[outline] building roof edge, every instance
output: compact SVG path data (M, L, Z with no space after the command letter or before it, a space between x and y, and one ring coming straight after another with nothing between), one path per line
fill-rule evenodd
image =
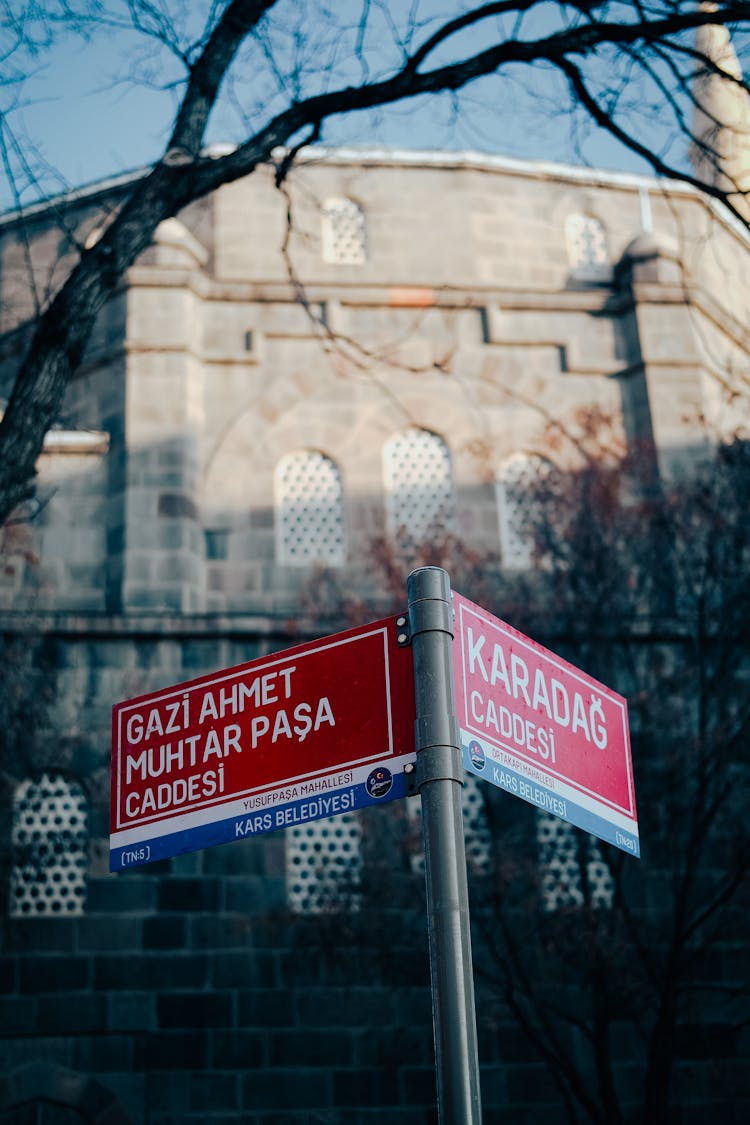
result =
M299 164L366 165L459 169L501 172L547 180L566 180L570 182L681 194L703 200L728 226L747 240L750 236L743 224L711 197L705 195L692 185L682 181L653 174L625 172L547 161L538 161L468 150L429 150L394 148L383 146L321 146L304 148L295 157ZM94 197L127 185L146 175L150 166L103 179L39 201L24 208L11 210L0 214L0 228L35 216L54 206L66 205ZM207 146L202 155L218 158L233 151L236 146L218 143ZM273 154L281 156L285 149L277 149Z

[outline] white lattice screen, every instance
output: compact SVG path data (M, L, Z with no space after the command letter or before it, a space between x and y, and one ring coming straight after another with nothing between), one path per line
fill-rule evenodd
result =
M13 851L13 863L10 882L9 911L12 916L79 915L83 913L86 890L88 831L88 815L86 798L80 785L60 775L45 773L37 779L26 779L19 784L14 794L11 836Z
M367 252L366 221L364 211L353 200L345 198L332 198L325 201L322 212L322 255L325 262L336 264L363 264L366 260Z
M515 569L527 569L533 563L534 545L534 523L540 513L538 489L547 467L540 457L518 453L509 458L501 465L496 478L496 492L502 563L505 567Z
M488 874L492 868L492 837L488 823L482 786L486 784L474 775L467 772L464 776L464 784L462 794L462 809L465 847L468 869L476 874L483 875ZM424 856L422 847L421 824L421 800L410 800L407 805L413 828L413 839L419 843L411 858L412 871L424 875Z
M449 529L453 521L454 505L451 460L447 444L436 434L417 427L411 427L390 438L384 447L383 462L387 521L389 533L398 546L406 549L411 548Z
M311 914L342 907L357 908L361 868L361 827L356 813L345 813L337 817L287 829L286 838L286 873L287 895L290 908L298 913Z
M605 228L601 222L591 215L573 213L567 216L565 223L566 244L569 264L574 270L600 269L607 267L609 260Z
M343 506L343 489L339 469L333 461L316 450L300 450L285 456L277 466L275 483L276 501L277 557L280 562L298 564L317 562L339 565L345 561L345 548Z
M611 873L599 854L595 838L582 834L569 823L541 810L537 810L537 839L540 865L542 902L545 909L551 912L565 907L582 905L585 898L582 877L580 848L584 848L583 857L591 902L594 907L608 908L612 905L614 889Z
M492 868L492 838L487 818L484 789L487 784L474 775L467 772L464 777L463 798L463 815L466 857L469 870L481 875L489 874Z

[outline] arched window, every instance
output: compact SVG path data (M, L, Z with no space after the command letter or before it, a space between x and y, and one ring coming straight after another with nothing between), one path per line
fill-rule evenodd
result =
M344 907L355 910L358 906L361 869L361 827L356 813L345 813L329 820L316 821L303 826L288 828L286 836L286 869L287 895L290 908L296 913L313 914Z
M326 199L322 211L322 255L325 262L336 264L361 264L366 261L367 253L366 221L364 210L351 199L338 197Z
M276 543L278 561L289 564L305 564L316 562L339 565L345 561L345 549L343 507L343 489L339 469L333 461L318 451L302 450L287 455L278 464L275 477Z
M583 905L587 898L594 908L611 908L613 900L614 888L611 872L602 858L595 838L579 831L569 823L543 810L536 810L537 841L540 869L542 904L545 910L552 912L566 907Z
M496 479L496 493L502 565L509 569L526 569L532 565L534 553L535 538L539 531L543 510L541 491L543 484L549 473L549 465L541 457L516 452L499 467Z
M611 266L608 250L605 226L596 218L587 214L573 213L568 215L565 221L565 234L568 259L571 269L577 276L595 278L609 274Z
M411 427L393 436L384 447L383 464L386 505L387 526L390 537L401 549L410 549L449 530L454 518L454 498L450 452L442 438L426 429Z
M48 772L35 779L26 779L17 786L13 801L11 839L13 851L13 861L10 884L9 913L16 917L49 915L70 916L82 914L85 900L88 859L88 813L85 795L80 784L59 774Z

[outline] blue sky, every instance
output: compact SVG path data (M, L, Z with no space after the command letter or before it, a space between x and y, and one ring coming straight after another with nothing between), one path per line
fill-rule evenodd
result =
M169 88L181 71L171 55L129 31L99 28L88 41L76 36L57 37L31 60L31 74L23 83L0 92L16 102L8 121L28 157L31 169L47 195L144 166L159 155L175 113L176 91ZM368 114L332 120L325 126L324 143L474 150L532 159L556 160L630 171L649 171L647 165L610 139L580 129L581 122L561 114L564 89L559 78L538 67L511 72L500 81L490 80L465 90L458 115L450 97L428 98ZM252 79L241 69L212 120L208 140L235 142L290 94L260 70L257 55L247 57L246 68L253 73ZM356 76L346 46L338 54L329 30L308 46L299 70L313 76L313 62L325 61L311 80L317 86ZM307 3L314 6L318 0L294 0L298 26L275 29L279 59L299 51L299 32ZM14 206L6 168L0 175L0 208ZM388 40L390 29L373 25L374 42ZM23 188L22 201L30 203L40 194L38 189ZM24 172L16 158L17 183L22 187ZM104 8L123 11L117 0Z

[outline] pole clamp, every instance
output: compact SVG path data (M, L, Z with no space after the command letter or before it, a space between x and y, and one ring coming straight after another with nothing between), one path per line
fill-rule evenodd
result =
M415 721L415 747L418 753L434 746L441 746L460 747L460 734L457 719L455 713L433 711L418 717Z
M412 635L425 632L435 632L446 633L452 638L454 634L454 626L452 606L448 601L434 599L422 599L409 604L409 619Z
M457 782L463 786L465 779L461 752L457 746L445 745L433 745L417 753L415 788L419 792L425 784L433 781L448 780Z

